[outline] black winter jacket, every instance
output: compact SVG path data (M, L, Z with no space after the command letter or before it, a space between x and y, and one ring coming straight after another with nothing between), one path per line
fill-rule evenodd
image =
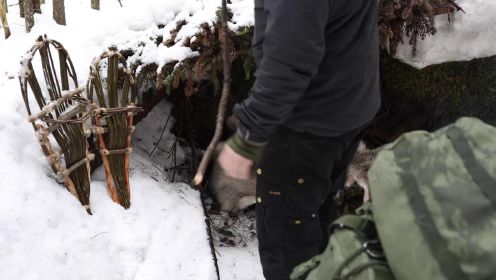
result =
M378 0L255 0L255 29L253 41L253 49L257 65L256 78L249 97L240 104L235 106L234 112L240 121L239 133L246 142L257 145L263 145L275 127L281 124L296 131L305 132L323 136L335 136L364 125L374 117L380 105L379 78L379 49L377 21Z

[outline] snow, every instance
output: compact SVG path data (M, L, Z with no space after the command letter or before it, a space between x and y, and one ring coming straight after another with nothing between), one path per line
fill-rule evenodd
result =
M240 216L230 217L224 212L217 213L211 210L210 215L211 224L214 243L217 253L221 279L255 280L262 279L262 269L259 261L258 244L256 236L255 221L255 212L253 208L247 208ZM207 200L207 204L211 205Z
M13 36L6 40L0 35L0 90L2 97L0 104L0 204L0 279L216 279L216 274L206 231L205 219L198 192L183 184L171 184L157 164L138 148L134 150L131 160L130 180L132 193L132 205L129 211L112 202L107 192L102 168L92 176L90 200L93 216L89 216L79 202L53 178L46 159L42 153L31 125L27 121L27 115L20 92L18 77L21 58L34 43L37 36L44 34L63 43L69 52L76 67L79 84L84 85L88 76L90 62L110 45L125 46L137 46L140 38L147 38L158 31L157 23L164 20L160 14L169 12L170 1L151 1L123 1L125 8L120 8L117 1L102 1L102 12L90 10L88 1L66 1L67 26L56 25L51 18L51 0L43 6L43 14L35 16L36 24L30 34L24 33L24 21L18 17L18 6L10 6L8 17ZM142 129L139 124L135 136L144 139L156 139L155 133L162 128ZM159 63L179 54L171 51L149 62ZM179 147L178 154L179 161L184 159L184 152ZM166 129L164 141L171 141L170 132ZM193 55L183 50L177 49L187 55ZM176 9L183 8L177 1Z
M437 64L449 61L463 61L496 55L496 12L496 1L490 0L458 0L457 3L464 9L466 13L459 12L455 13L454 20L452 19L450 25L447 15L440 15L436 17L435 25L438 32L433 36L429 36L423 41L419 40L417 54L412 58L410 45L406 44L402 46L398 49L398 57L405 62L418 68L422 68L433 64Z
M40 274L45 279L215 279L215 271L206 232L203 213L197 192L183 184L170 184L145 155L138 150L132 154L130 176L132 191L132 206L128 211L112 202L107 193L103 171L99 169L92 177L91 202L93 216L87 215L85 210L72 195L48 176L50 172L46 160L42 154L19 100L19 104L10 108L2 108L2 120L0 126L0 167L0 258L2 262L0 269L0 279L39 279Z

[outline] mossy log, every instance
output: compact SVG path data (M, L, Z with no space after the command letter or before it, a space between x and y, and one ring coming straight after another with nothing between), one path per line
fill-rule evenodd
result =
M420 129L432 131L453 122L463 116L471 116L476 117L492 125L496 125L496 75L496 56L476 59L460 62L450 62L429 66L423 69L417 69L387 55L382 55L381 60L382 82L382 106L381 111L366 135L369 140L377 145L392 141L405 132Z

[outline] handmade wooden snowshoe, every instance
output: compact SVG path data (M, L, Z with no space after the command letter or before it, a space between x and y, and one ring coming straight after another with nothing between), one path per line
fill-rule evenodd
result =
M142 108L135 106L135 77L127 66L125 58L113 47L94 60L90 68L90 77L87 84L88 96L91 101L96 103L93 121L99 148L103 161L109 194L113 200L127 209L130 205L129 160L131 150L131 137L134 130L133 117ZM96 100L93 99L96 92Z
M87 138L91 131L87 129L85 123L93 114L94 109L89 100L81 96L85 88L78 87L76 72L67 51L59 42L40 36L33 47L27 53L21 61L22 68L19 79L23 98L29 117L28 119L32 124L41 147L49 163L59 182L64 184L69 191L80 201L90 215L91 213L89 200L90 192L90 162L95 156L88 151ZM46 85L41 85L37 78L33 63L36 53L39 55ZM35 99L40 111L36 113L32 111L28 97L31 92ZM50 136L54 138L60 149L55 148L51 143ZM60 67L55 69L55 62ZM53 61L58 55L58 61Z

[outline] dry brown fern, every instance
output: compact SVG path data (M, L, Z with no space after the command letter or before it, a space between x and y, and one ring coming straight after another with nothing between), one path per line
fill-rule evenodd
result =
M389 49L390 54L395 55L397 51L399 44L403 42L403 37L407 37L412 48L412 55L416 54L418 39L422 40L436 32L434 25L434 17L439 14L450 12L457 10L463 10L457 4L450 0L381 0L379 4L379 22L380 44L382 49Z

